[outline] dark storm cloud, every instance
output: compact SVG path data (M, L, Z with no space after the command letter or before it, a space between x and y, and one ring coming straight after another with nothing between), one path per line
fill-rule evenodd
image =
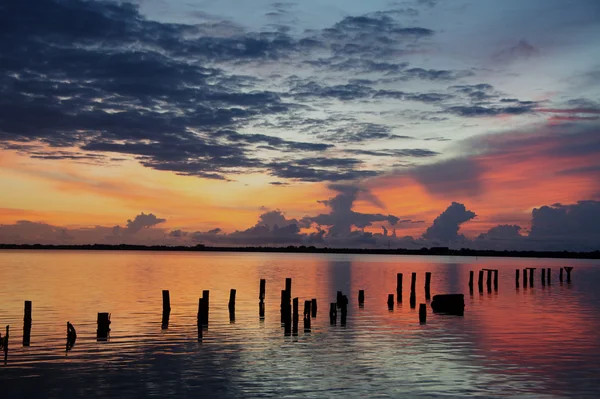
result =
M362 161L351 159L336 159L334 158L326 160L314 159L307 160L282 160L273 162L268 164L271 176L299 181L310 182L335 181L355 180L375 176L380 173L373 170L354 169L354 166L362 163ZM313 164L309 162L317 161Z
M533 105L529 106L525 105L520 105L518 106L509 106L505 107L489 106L455 106L446 108L446 112L463 117L487 117L505 115L518 115L530 113L534 113L535 111Z
M445 211L436 218L431 226L427 229L423 235L424 239L434 242L439 242L444 243L456 241L460 239L464 239L464 236L458 234L461 225L477 216L475 213L466 209L465 205L459 203L453 202Z
M432 194L446 198L457 196L474 196L478 194L482 191L482 182L481 180L484 169L482 165L475 159L467 158L454 159L446 160L431 164L417 166L405 172L421 184Z
M386 125L371 123L364 123L359 122L355 123L341 125L340 127L327 129L323 132L316 133L316 136L321 139L342 143L357 143L378 140L412 139L410 136L399 135L392 133L392 128Z

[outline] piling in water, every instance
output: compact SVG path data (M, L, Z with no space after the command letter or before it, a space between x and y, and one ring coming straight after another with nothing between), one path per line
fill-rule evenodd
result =
M402 288L403 282L403 274L401 273L397 273L397 281L396 294L399 302L401 302L402 294L403 286Z
M478 288L480 293L484 292L483 291L483 280L484 272L483 270L479 270L478 277Z
M335 325L337 322L337 304L335 303L330 303L330 312L329 310L330 323L331 325Z
M516 287L519 288L520 271L519 269L516 269L516 273L515 277Z
M523 269L523 287L526 288L527 288L528 284L527 277L527 269Z
M0 343L4 353L4 360L6 363L7 359L9 344L9 325L6 326L5 336L0 338Z
M430 298L430 288L431 276L431 272L426 272L425 277L425 296L426 300L429 300Z
M343 294L342 296L342 291L337 291L336 301L336 305L339 309L341 306L342 300Z
M286 324L290 323L291 321L291 299L289 295L289 291L285 290L281 290L281 323Z
M110 326L111 322L109 313L98 313L97 320L97 341L105 341L108 339L110 331Z
M204 314L205 305L204 304L204 298L199 298L198 310L197 317L198 339L199 342L201 342L203 337L203 321L205 317Z
M410 308L414 309L416 306L416 294L413 292L411 292L409 300L410 306Z
M388 298L387 302L388 308L389 310L393 310L394 306L394 294L388 294Z
M573 267L564 267L565 270L567 275L567 283L571 283L571 272L573 269Z
M235 320L235 305L236 293L236 289L230 289L230 294L228 306L230 322L234 322Z
M264 279L260 279L259 298L260 301L262 301L265 299L266 285L266 280Z
M311 325L311 303L310 299L305 301L304 310L304 326L305 332L306 332L310 331Z
M411 276L411 291L409 300L411 309L416 307L416 294L415 290L416 282L416 274L414 271Z
M547 268L547 284L550 285L551 285L551 268Z
M530 287L533 287L534 285L534 274L535 268L529 268L529 279Z
M262 320L264 320L265 314L265 306L264 301L261 300L259 303L259 318Z
M341 313L340 322L341 326L345 326L346 324L347 311L348 299L346 296L347 295L342 295L342 300Z
M422 303L419 307L419 320L421 324L425 324L426 323L427 309L426 311L427 307L426 304Z
M359 306L365 305L364 304L364 290L359 290L358 296L358 300Z
M498 289L498 276L499 272L498 269L494 269L493 271L494 275L494 290L497 291Z
M439 312L457 315L463 315L465 306L464 301L464 294L445 294L443 295L435 295L431 304L432 309L436 312Z
M291 299L292 278L286 278L285 285L285 289L289 294Z
M203 290L203 294L202 299L203 299L202 303L203 307L202 315L203 317L201 321L203 326L208 326L209 322L209 305L210 307L209 300L209 290Z
M546 270L547 269L543 268L541 270L541 282L542 286L545 286L546 282Z
M170 305L170 295L169 290L162 290L162 298L163 304L162 317L161 328L163 329L167 329L168 327L171 308Z
M562 282L563 282L563 270L562 266L559 270L559 281Z
M491 288L492 280L492 276L493 270L491 269L484 269L487 273L487 278L486 283L488 290L488 292Z
M469 273L469 288L472 293L473 290L473 285L474 275L474 271L471 270Z
M413 293L415 292L416 282L416 272L413 272L411 276L411 293Z
M69 322L67 322L67 337L66 348L66 352L70 351L73 347L75 343L77 335L74 326Z
M315 298L314 297L311 301L311 316L312 318L316 318L317 314L317 299Z
M23 346L29 346L30 344L31 331L32 319L32 301L25 301L24 306L24 315L23 338Z
M293 308L292 312L293 316L293 320L292 333L297 336L298 332L299 312L299 300L297 297L293 299Z

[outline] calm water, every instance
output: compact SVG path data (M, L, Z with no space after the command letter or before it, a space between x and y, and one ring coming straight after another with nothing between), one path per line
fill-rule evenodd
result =
M135 397L158 396L234 398L253 397L395 397L597 397L600 393L600 290L600 265L598 261L534 259L502 259L438 257L213 253L88 252L36 252L0 251L0 326L11 325L9 360L0 365L0 397ZM465 293L465 317L434 315L428 307L427 325L418 324L418 310L409 308L410 272L417 272L417 304L424 302L424 271L432 271L431 293ZM310 331L300 330L297 336L285 336L279 316L280 294L287 276L293 278L292 297L318 300L319 311ZM499 268L499 291L468 293L469 270ZM336 291L341 290L350 297L347 326L329 326L328 303L335 301ZM202 342L198 342L196 316L199 298L206 289L210 290L210 323ZM22 348L23 300L33 300L32 346ZM111 336L108 342L96 342L96 313L112 312ZM537 267L533 288L515 289L515 268ZM404 272L404 303L389 311L386 304L388 293L394 293L397 273ZM170 289L172 311L168 330L161 330L162 289ZM259 279L266 278L266 316L262 322L258 315ZM74 324L79 336L73 350L65 354L67 320ZM236 323L229 322L227 306L230 288L237 289ZM572 285L558 283L559 266L574 266ZM540 281L540 267L552 267L552 285L543 287ZM365 308L357 307L357 290L365 289Z

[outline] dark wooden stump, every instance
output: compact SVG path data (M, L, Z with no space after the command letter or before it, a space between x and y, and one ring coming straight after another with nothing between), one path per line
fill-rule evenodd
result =
M523 287L526 288L527 288L528 284L527 277L527 269L523 269Z
M67 322L67 337L66 348L66 352L70 351L73 347L76 341L77 336L76 331L73 325L69 322Z
M483 280L484 272L483 270L479 270L478 275L478 288L480 293L484 292L483 291Z
M24 316L23 339L23 346L29 346L30 344L31 335L32 317L32 301L25 301L24 306Z
M289 291L285 290L281 290L281 323L286 324L290 323L291 321L291 299L289 295Z
M464 294L445 294L443 295L435 295L431 304L432 309L436 312L439 312L457 315L464 315Z
M204 326L208 326L209 322L209 298L210 294L209 290L203 290L203 297L202 295L203 302L202 300L203 309L202 316L203 314L202 325Z
M431 276L431 272L426 272L425 277L425 299L428 300L430 299L430 288Z
M110 313L98 313L97 320L97 341L104 341L108 340L110 331L110 323L111 325L110 317Z
M197 317L198 339L199 342L201 342L203 337L203 322L205 318L204 311L205 311L204 298L199 298L198 310Z
M339 309L341 307L342 299L343 296L342 291L337 291L336 301L336 305Z
M297 297L293 299L293 307L292 314L293 322L292 333L297 336L298 332L299 312L299 300Z
M535 268L529 268L529 279L530 287L533 287L534 285L534 276Z
M340 322L341 326L345 326L346 325L347 311L348 299L345 294L344 296L343 294L342 299L341 313Z
M171 309L170 304L170 295L169 290L163 290L162 293L163 306L162 317L161 328L163 329L167 329L169 324L170 313Z
M469 273L469 283L468 283L470 291L472 292L473 291L474 275L474 271L471 270Z
M415 288L416 286L416 279L417 273L415 272L413 272L411 276L411 293L413 293L417 290Z
M7 360L9 345L9 332L10 326L8 325L7 324L4 337L1 337L0 341L4 355L4 361L6 364Z
M263 300L265 299L266 287L266 280L264 279L260 279L259 298L259 300Z
M290 298L291 298L292 280L291 278L286 278L285 283L285 289L289 294Z
M411 292L409 300L410 308L413 309L416 307L416 294L413 292Z
M559 281L562 282L563 282L563 268L562 266L559 270Z
M230 289L230 294L228 306L230 322L234 322L235 320L235 307L236 293L236 289Z
M516 287L519 288L520 272L520 270L518 269L516 269L516 273L515 277Z
M388 298L387 302L388 308L389 310L393 310L394 306L394 294L388 294Z
M551 268L547 268L547 284L550 285L551 285Z
M310 332L311 326L311 301L309 300L305 300L304 309L304 328L305 332Z
M312 318L316 318L317 316L317 299L315 298L314 297L311 301L311 316Z
M498 276L499 272L498 269L494 269L493 271L494 275L494 290L497 291L498 289Z
M427 312L427 308L426 304L422 303L419 307L419 320L421 324L425 324L426 322Z
M541 282L542 286L545 286L546 282L546 270L547 269L543 268L541 270Z
M359 306L365 305L364 304L364 290L359 290L358 296L358 300Z

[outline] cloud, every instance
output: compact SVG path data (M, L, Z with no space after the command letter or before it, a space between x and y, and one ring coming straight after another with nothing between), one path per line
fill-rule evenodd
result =
M466 222L476 217L475 213L466 209L465 205L455 202L453 202L445 211L436 218L431 226L427 228L427 229L423 235L423 238L432 242L446 243L464 239L464 236L458 234L461 225Z
M522 39L514 45L504 48L493 54L492 59L497 62L502 63L509 63L521 60L528 60L536 57L540 55L540 50L532 45L526 39Z
M440 161L436 163L416 166L404 172L421 184L429 192L434 195L446 198L456 196L475 196L482 192L482 178L485 168L477 159L467 157Z

